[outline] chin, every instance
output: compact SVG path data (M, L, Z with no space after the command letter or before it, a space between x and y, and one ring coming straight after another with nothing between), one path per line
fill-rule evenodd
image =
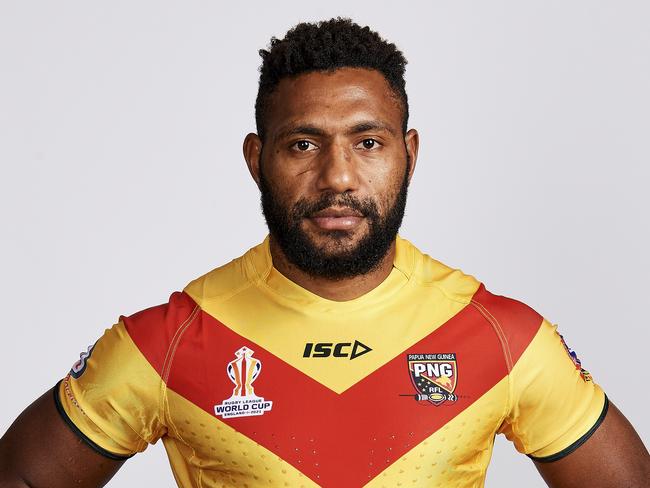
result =
M354 228L350 229L330 230L322 229L312 224L308 223L301 228L303 235L307 237L315 244L326 242L339 242L341 243L354 241L359 242L369 234L369 227L367 222L364 222Z
M366 236L367 232L340 230L331 230L308 235L309 240L313 246L321 251L334 256L338 254L345 253L357 248Z

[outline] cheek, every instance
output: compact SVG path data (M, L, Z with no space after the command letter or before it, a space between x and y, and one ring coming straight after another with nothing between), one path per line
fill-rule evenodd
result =
M295 179L285 174L278 170L278 166L272 163L266 162L262 172L266 187L267 187L275 200L285 206L287 203L295 200L293 194L300 192L294 187Z
M279 149L274 148L270 152L270 157L266 157L263 162L264 174L269 182L273 184L276 190L275 193L289 199L293 196L297 199L307 191L312 183L313 172L308 170L307 163L303 164L283 157L283 152Z
M401 188L405 174L401 171L390 170L378 174L376 173L366 178L369 194L373 196L376 201L384 207L384 209L392 205Z

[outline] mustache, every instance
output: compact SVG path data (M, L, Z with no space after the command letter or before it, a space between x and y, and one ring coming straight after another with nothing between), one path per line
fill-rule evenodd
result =
M359 213L363 216L373 219L379 218L379 212L376 204L370 197L362 200L348 193L339 194L327 193L313 201L309 201L303 198L297 201L292 210L292 216L296 219L300 219L312 216L318 212L334 206L339 207L347 207Z

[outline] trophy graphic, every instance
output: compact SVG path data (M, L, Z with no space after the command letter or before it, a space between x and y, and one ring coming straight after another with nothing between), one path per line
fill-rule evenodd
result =
M252 384L259 375L261 368L261 361L252 357L254 351L244 346L235 352L236 359L228 363L227 370L228 376L235 385L233 392L233 397L255 397L254 390Z
M259 376L262 366L261 360L253 357L254 351L244 345L234 353L235 359L229 362L226 367L227 375L234 385L231 397L219 404L214 406L215 415L225 418L255 416L263 415L266 412L271 410L273 402L256 395L252 384Z

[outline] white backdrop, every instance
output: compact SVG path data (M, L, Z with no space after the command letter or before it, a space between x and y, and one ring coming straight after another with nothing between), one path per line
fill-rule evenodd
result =
M560 326L568 342L647 443L649 436L646 347L650 338L648 313L650 174L650 4L643 1L378 2L333 0L320 6L310 2L250 2L164 1L60 2L3 0L0 4L0 125L1 299L0 367L4 372L0 432L4 432L21 410L65 374L78 355L121 315L166 301L169 293L260 241L265 233L256 191L240 154L243 135L254 129L253 108L259 65L258 49L299 21L343 15L369 25L402 48L408 59L407 84L412 114L410 126L420 129L422 148L401 233L431 255L478 277L494 292L523 300ZM530 461L499 437L487 479L487 487L544 487ZM174 485L161 443L126 463L110 487Z

